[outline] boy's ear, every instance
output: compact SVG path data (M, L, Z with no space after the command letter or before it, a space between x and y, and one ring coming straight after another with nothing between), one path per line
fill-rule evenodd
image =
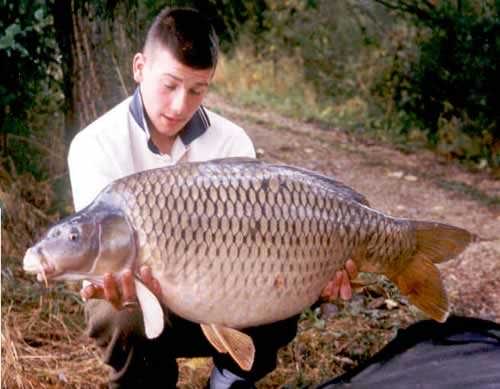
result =
M144 54L140 53L136 53L133 59L133 74L134 80L138 83L142 82L143 78L143 73L145 65L145 58Z

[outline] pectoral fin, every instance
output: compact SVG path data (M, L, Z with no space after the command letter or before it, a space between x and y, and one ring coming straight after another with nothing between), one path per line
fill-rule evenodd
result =
M243 370L248 371L250 370L253 364L255 355L255 349L252 338L244 333L234 329L212 324L200 324L203 332L212 345L221 353L229 353L236 362Z
M157 298L142 282L137 279L134 279L137 297L142 311L146 336L150 339L156 338L162 333L164 326L164 315L163 310Z

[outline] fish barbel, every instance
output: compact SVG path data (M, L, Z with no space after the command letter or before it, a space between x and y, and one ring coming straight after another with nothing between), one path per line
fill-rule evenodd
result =
M444 224L391 217L371 208L364 196L336 180L302 168L266 163L251 159L233 158L206 162L188 163L141 172L115 181L106 187L88 207L56 224L24 256L24 270L44 274L48 279L81 280L102 283L102 276L108 272L118 274L129 268L136 273L141 265L149 265L161 286L164 298L163 304L179 316L201 324L204 333L218 351L230 353L243 368L249 369L253 362L253 342L240 329L278 321L299 313L317 300L322 290L349 258L353 259L359 270L384 274L392 280L413 304L438 321L444 321L448 314L448 302L436 264L456 256L472 241L472 235L466 230ZM156 337L162 332L164 323L162 309L156 297L137 278L135 283L148 337Z

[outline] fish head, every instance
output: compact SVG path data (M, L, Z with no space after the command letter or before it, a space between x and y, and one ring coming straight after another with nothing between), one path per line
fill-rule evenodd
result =
M25 272L39 274L39 280L43 274L44 278L57 280L62 279L86 279L85 275L101 275L107 272L118 272L126 267L131 268L131 264L135 255L135 234L126 217L121 213L108 210L97 210L99 211L80 212L67 218L52 226L38 242L27 250L23 262L23 268Z
M98 229L95 222L93 215L81 214L77 214L59 222L50 228L39 241L27 250L23 260L23 270L29 273L45 274L49 278L54 278L67 272L88 272L91 268L98 253L99 249Z

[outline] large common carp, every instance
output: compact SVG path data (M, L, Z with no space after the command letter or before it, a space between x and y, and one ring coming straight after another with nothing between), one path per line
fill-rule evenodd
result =
M28 250L24 259L24 269L57 280L89 280L99 284L105 272L119 273L126 269L136 270L146 263L161 284L165 305L178 315L200 324L206 336L220 352L229 352L242 368L249 369L253 362L254 350L252 339L238 330L288 318L314 303L327 283L350 257L354 260L359 270L384 274L394 281L410 301L434 319L444 321L448 314L447 299L436 264L460 254L472 239L472 235L463 229L443 224L391 217L369 207L365 197L334 179L301 168L265 163L250 159L235 158L198 163L183 163L173 166L141 172L115 181L105 188L88 207L54 225L40 241ZM143 313L147 337L156 337L162 332L164 324L162 309L157 299L140 281L136 280L137 295Z

